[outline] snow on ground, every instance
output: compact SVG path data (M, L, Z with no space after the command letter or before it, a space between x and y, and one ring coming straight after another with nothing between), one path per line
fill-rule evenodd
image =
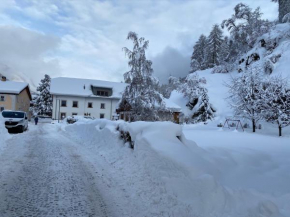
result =
M20 134L16 134L6 141L7 145L0 153L0 214L1 217L35 216L39 217L56 216L68 216L72 217L95 216L116 216L108 210L103 200L99 190L102 186L96 183L101 179L96 171L101 170L95 165L91 165L77 148L79 146L59 132L59 128L51 124L40 124L36 126L31 124L29 126L29 131Z
M4 141L8 140L11 136L8 133L7 129L5 128L4 119L1 113L0 114L0 151L3 147L4 143Z
M246 216L250 217L289 216L290 212L288 201L290 201L290 161L288 157L290 153L289 138L280 138L271 136L222 130L212 126L190 125L184 127L170 123L153 123L139 122L130 124L121 122L112 122L104 120L97 120L83 123L80 121L75 124L67 126L65 133L79 142L82 147L89 150L95 161L110 173L103 173L108 185L104 192L110 192L108 198L116 198L115 203L122 207L122 216L200 216L204 217L217 216ZM135 150L131 149L119 139L119 134L116 130L117 126L123 130L129 131L135 143ZM126 201L120 200L125 193Z
M66 214L70 216L84 216L84 212L93 216L142 217L148 216L217 217L233 216L238 217L290 217L290 161L289 130L287 128L285 137L280 138L272 132L274 128L266 127L253 135L248 128L246 132L217 128L214 123L191 125L178 125L168 122L144 122L126 123L121 121L93 120L79 118L75 124L59 123L50 124L48 120L40 121L38 127L30 123L28 132L11 136L6 142L0 140L4 148L0 150L1 167L0 172L0 209L4 216L36 215L43 216ZM122 141L118 130L129 131L135 144L134 150Z

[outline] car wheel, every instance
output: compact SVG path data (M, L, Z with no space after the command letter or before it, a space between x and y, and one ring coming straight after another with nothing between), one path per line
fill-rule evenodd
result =
M20 133L23 133L24 131L24 126L22 126L19 130Z

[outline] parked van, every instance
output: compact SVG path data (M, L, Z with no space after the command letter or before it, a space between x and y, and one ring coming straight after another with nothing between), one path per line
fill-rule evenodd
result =
M22 132L27 130L28 128L28 118L26 112L20 111L11 111L5 110L1 112L5 122L5 126L8 130L10 133L12 130L16 130L22 133Z

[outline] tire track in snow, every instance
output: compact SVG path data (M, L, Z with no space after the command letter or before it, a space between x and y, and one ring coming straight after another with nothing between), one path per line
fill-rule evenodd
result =
M97 188L96 181L96 177L89 169L90 165L84 162L82 158L70 144L70 140L55 131L51 133L44 129L45 125L40 125L31 131L23 134L15 135L12 139L8 141L8 146L0 155L0 195L0 215L4 217L35 216L39 217L46 216L67 216L71 217L78 216L96 216L100 217L104 216L108 216L107 208Z

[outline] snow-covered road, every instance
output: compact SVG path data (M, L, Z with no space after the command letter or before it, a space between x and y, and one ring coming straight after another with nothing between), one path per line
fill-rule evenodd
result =
M96 181L97 177L93 167L81 156L72 141L56 130L51 130L49 125L41 123L38 127L30 126L31 130L22 134L15 135L7 143L6 148L1 152L0 159L0 212L2 217L9 216L35 216L39 217L44 216L96 216L100 217L105 216L109 216L106 205L103 200L98 188Z

